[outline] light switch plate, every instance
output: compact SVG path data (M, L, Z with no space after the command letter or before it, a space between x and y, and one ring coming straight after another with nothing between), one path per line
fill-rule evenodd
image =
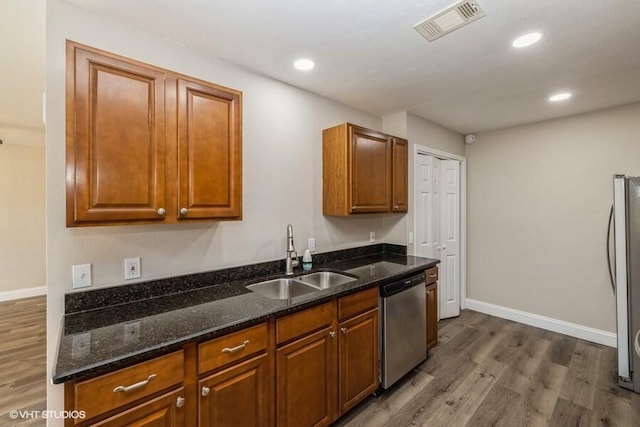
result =
M88 287L92 285L91 264L84 264L80 265L72 265L72 283L73 289Z
M372 231L370 233L370 243L374 243L375 241L375 233L376 232Z
M316 243L315 238L309 238L308 241L308 249L313 252L314 251L316 250Z

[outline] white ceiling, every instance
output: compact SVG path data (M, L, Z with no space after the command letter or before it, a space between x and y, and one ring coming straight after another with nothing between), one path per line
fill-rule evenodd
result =
M339 101L367 112L382 115L405 110L461 133L478 132L640 101L640 0L479 0L486 16L429 44L411 26L453 3L453 0L207 0L65 0L70 3L120 20L128 24L162 36L257 72ZM515 50L509 45L515 36L533 30L543 31L544 37L540 43L524 50ZM311 57L318 63L314 70L304 73L292 69L292 60L301 56ZM562 103L549 105L548 95L562 89L574 91L574 98ZM0 108L0 123L6 112ZM11 85L3 83L3 92Z

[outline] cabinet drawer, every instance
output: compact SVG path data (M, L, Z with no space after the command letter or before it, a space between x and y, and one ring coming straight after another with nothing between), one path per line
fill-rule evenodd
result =
M184 355L182 350L158 358L75 384L75 409L86 413L86 420L173 386L182 383L184 375Z
M276 323L277 335L277 345L314 331L333 324L335 317L335 305L333 301L278 319Z
M339 319L342 320L378 307L378 288L374 287L339 299L338 304L338 309Z
M267 346L267 327L266 322L201 344L198 349L198 370L200 374L223 366L256 353L266 350Z
M425 271L426 281L427 286L428 284L435 283L438 279L438 268L437 266L433 266Z
M149 427L157 425L181 427L185 425L185 410L184 389L181 388L172 392L168 393L113 416L100 422L91 425L91 427L119 427L126 426Z

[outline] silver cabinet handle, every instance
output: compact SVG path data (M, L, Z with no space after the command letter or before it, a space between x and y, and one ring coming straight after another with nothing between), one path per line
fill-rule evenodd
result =
M201 395L204 397L208 396L210 392L210 388L205 386L203 386L201 390Z
M636 352L639 357L640 357L640 329L635 336L635 340L634 347Z
M342 333L345 334L347 333L348 329L344 327L342 327L341 330Z
M141 388L145 386L151 381L156 378L157 374L151 374L147 379L131 385L127 386L119 386L113 389L113 392L116 393L123 392L127 392L135 390Z
M431 274L430 273L429 278L435 278L438 276L435 274Z
M400 207L398 205L394 205L393 208L395 210L396 210Z
M248 345L249 341L250 340L245 340L243 343L235 347L229 348L225 348L221 351L224 353L232 353L243 349Z
M334 331L330 331L332 332L329 332L329 334L331 338L335 338L336 333Z
M166 212L165 208L160 208L157 210L157 214L160 216L164 216Z
M183 407L185 403L185 398L183 397L178 397L176 401L176 406L179 408Z
M186 215L188 213L188 209L186 208L181 208L179 212L180 212L180 215Z

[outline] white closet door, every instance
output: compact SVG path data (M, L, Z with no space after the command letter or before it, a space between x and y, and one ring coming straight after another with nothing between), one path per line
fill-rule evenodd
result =
M440 216L440 244L439 287L438 291L440 303L439 308L440 318L454 317L460 315L460 191L461 187L460 180L460 162L452 160L440 160L440 197L441 201Z
M416 247L416 255L424 257L439 259L440 255L438 250L439 244L439 225L440 207L439 184L440 177L439 168L440 160L432 156L422 154L418 154L416 175L417 207L416 218L417 218L415 243Z

